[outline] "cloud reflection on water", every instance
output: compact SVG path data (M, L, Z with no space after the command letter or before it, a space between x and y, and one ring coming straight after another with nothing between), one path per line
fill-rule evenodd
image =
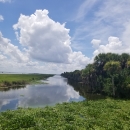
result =
M38 107L43 106L41 107L48 105L53 105L57 103L68 102L70 99L72 102L74 98L74 101L79 100L80 96L79 93L74 90L71 86L67 84L67 79L64 78L58 75L56 75L56 76L48 78L48 80L44 81L48 83L48 84L31 85L27 85L27 87L25 88L15 90L11 90L4 93L5 92L0 92L0 109L4 106L9 105L12 100L18 100L18 102L16 102L14 109L17 107Z

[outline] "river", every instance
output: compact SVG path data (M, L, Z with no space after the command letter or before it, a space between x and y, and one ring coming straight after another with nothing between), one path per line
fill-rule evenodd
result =
M46 80L42 82L45 82L45 84L30 85L26 85L26 86L22 88L12 89L5 91L1 90L0 93L0 112L5 111L9 109L10 110L14 110L18 108L19 107L27 108L28 107L42 107L56 105L54 104L59 103L66 102L77 101L75 102L85 100L85 98L79 95L79 92L74 90L74 88L70 85L68 83L67 79L60 76L61 75L56 75L52 77L50 77Z

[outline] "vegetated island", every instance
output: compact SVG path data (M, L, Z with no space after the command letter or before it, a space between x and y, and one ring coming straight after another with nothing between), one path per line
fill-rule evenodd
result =
M0 88L9 88L16 87L25 86L26 84L39 83L40 80L44 80L49 77L54 75L52 74L0 74Z
M126 53L122 53L121 55L113 53L106 53L108 54L103 53L98 55L94 58L94 62L92 64L88 64L84 69L80 70L76 70L72 72L65 72L61 74L63 76L67 78L76 82L77 83L83 84L88 90L88 93L96 93L100 94L114 97L119 98L123 98L130 99L130 55Z

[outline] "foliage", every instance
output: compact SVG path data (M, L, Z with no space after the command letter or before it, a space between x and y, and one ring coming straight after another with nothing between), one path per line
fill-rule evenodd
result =
M104 70L105 70L111 73L111 74L115 73L114 74L120 70L121 66L120 67L120 62L118 61L111 61L107 62L104 66Z
M89 89L90 91L88 92L95 93L99 93L120 98L130 98L130 88L128 87L130 84L130 55L126 53L120 54L122 55L111 53L106 53L108 54L103 53L98 55L94 58L94 62L92 64L88 64L84 69L80 70L77 70L73 72L65 72L61 74L63 76L69 79L74 80L78 82L87 85L85 86L91 89ZM78 75L75 73L78 71ZM111 77L111 81L110 79Z
M120 62L118 61L110 61L106 63L103 68L104 68L104 71L105 69L108 73L109 74L111 75L112 79L112 84L113 92L113 96L115 96L115 87L114 78L115 76L119 71L121 67ZM109 92L109 91L108 90L108 92Z
M129 130L130 126L130 101L120 100L104 99L106 100L91 101L87 101L77 102L58 104L54 107L36 108L32 108L24 109L20 108L14 111L8 111L0 113L0 130L52 130L99 130Z
M50 74L0 74L0 87L11 87L23 85L30 83L34 83L38 80L46 79L47 78L54 75Z

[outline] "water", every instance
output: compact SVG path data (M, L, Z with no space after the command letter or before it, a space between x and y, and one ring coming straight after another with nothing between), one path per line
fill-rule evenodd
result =
M46 84L30 85L28 85L25 87L17 89L12 89L4 91L0 91L0 111L6 111L7 109L12 110L14 110L18 108L19 107L24 107L22 108L29 107L43 107L47 106L54 105L57 103L67 102L74 101L81 101L86 99L79 95L79 92L75 91L73 87L67 83L67 79L57 75L54 76L49 78L45 81L42 82L46 82Z

